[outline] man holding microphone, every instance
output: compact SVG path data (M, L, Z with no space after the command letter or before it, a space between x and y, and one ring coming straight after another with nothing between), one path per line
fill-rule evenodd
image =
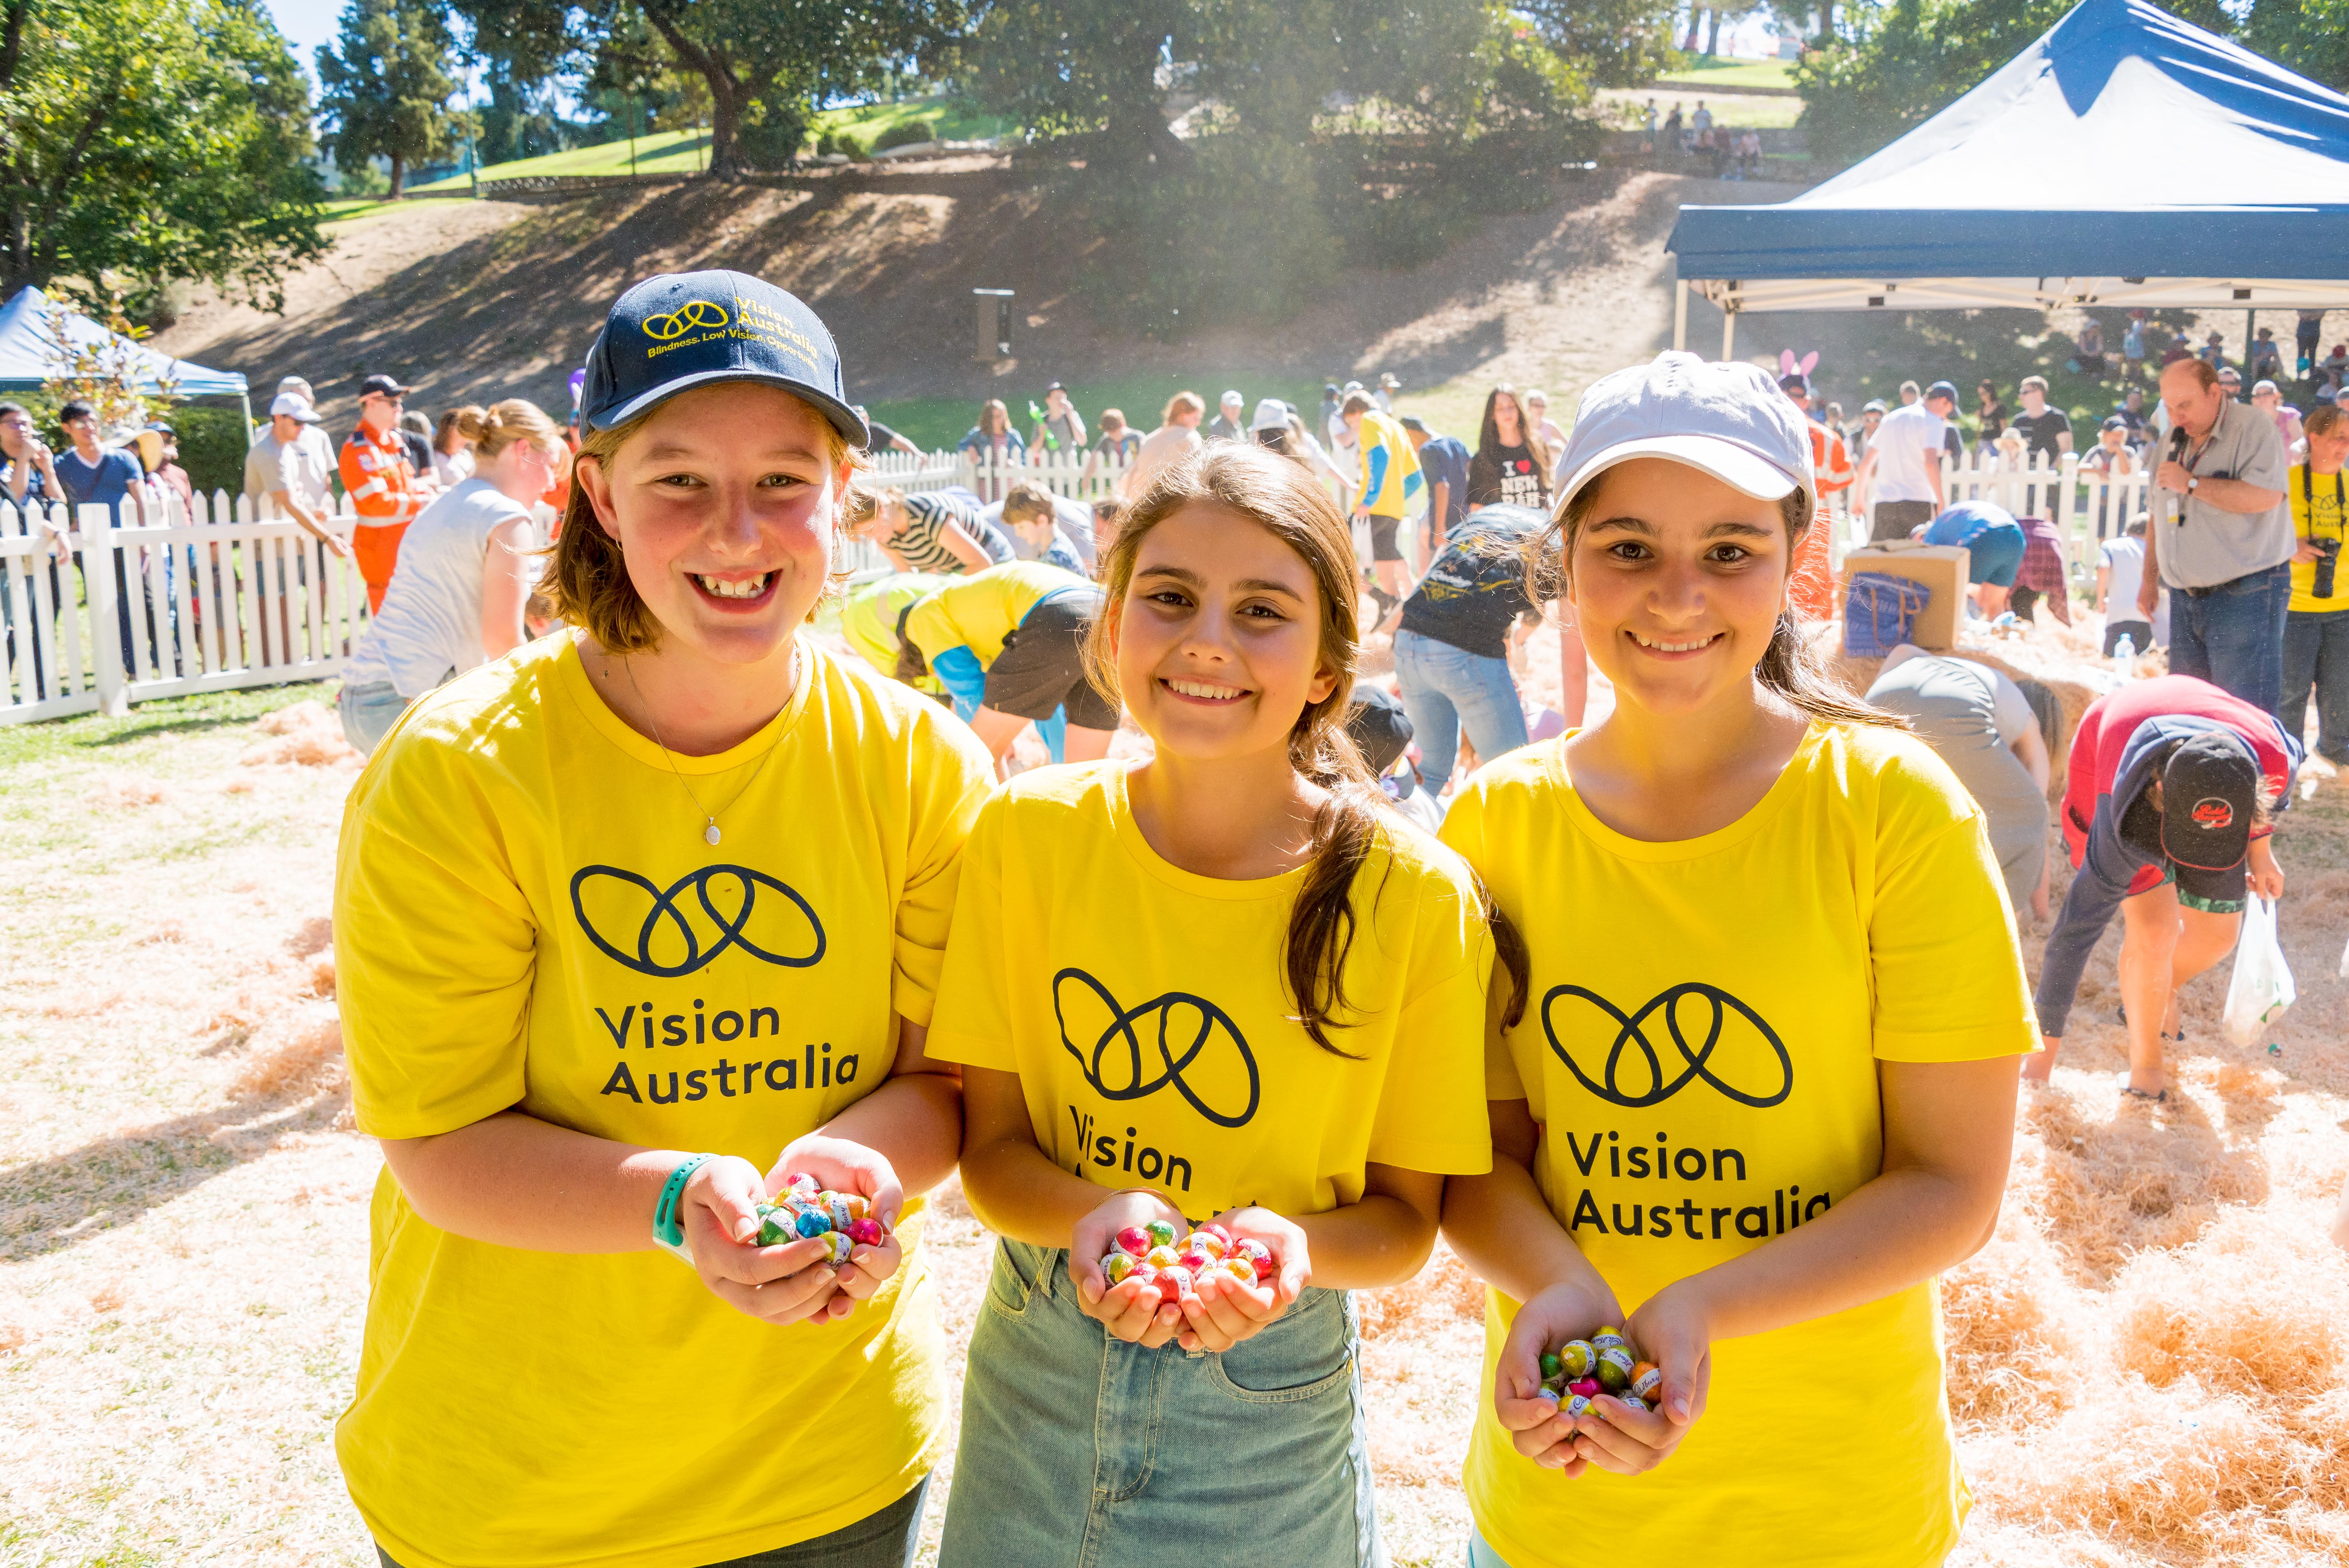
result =
M2153 481L2157 493L2139 597L2140 618L2150 620L2160 586L2172 589L2170 671L2203 679L2272 715L2281 699L2283 637L2291 591L2289 564L2296 545L2285 493L2287 456L2274 423L2257 410L2227 398L2213 367L2201 359L2183 359L2163 369L2159 385L2170 431Z

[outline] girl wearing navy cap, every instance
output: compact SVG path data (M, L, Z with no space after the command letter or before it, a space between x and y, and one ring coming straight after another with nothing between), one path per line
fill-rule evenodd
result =
M2182 1033L2176 991L2233 950L2249 892L2273 900L2284 886L2270 844L2272 810L2287 797L2302 750L2272 715L2198 678L2176 675L2130 683L2091 704L2073 737L2061 826L2076 875L2047 943L2036 997L2045 1049L2025 1067L2025 1077L2045 1083L2060 1047L2083 969L2117 906L2125 922L2117 974L2131 1063L2123 1092L2142 1100L2167 1099L2165 1046Z
M1599 725L1494 760L1463 786L1443 826L1526 940L1533 981L1522 1021L1497 1026L1487 1056L1494 1170L1448 1181L1444 1223L1454 1250L1489 1282L1485 1400L1466 1468L1475 1563L1526 1568L1578 1562L1631 1519L1641 1552L1658 1561L1920 1566L1943 1558L1966 1506L1946 1412L1932 1279L1989 1238L2006 1172L2018 1058L2033 1045L2016 940L1979 807L1923 742L1833 686L1807 652L1787 603L1791 562L1816 512L1805 420L1760 369L1671 353L1599 380L1585 395L1563 460L1552 531L1589 655L1615 684L1616 708ZM1545 1398L1541 1354L1612 1328L1630 1341L1609 1382Z
M750 276L713 272L649 279L615 305L589 358L577 472L550 584L567 628L450 680L407 709L357 783L340 848L335 923L356 1115L387 1156L373 1210L372 1287L357 1391L336 1432L347 1483L386 1562L405 1568L540 1564L905 1563L917 1534L943 1371L915 1198L954 1168L959 1091L924 1053L961 843L992 778L974 737L921 695L830 655L801 633L827 592L866 429L844 401L830 335L800 301ZM757 1205L797 1173L845 1195L839 1213L890 1228L761 1246Z

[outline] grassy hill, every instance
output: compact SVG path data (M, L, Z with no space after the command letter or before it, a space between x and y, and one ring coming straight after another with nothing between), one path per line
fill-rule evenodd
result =
M1687 86L1725 92L1756 88L1792 89L1791 62L1778 59L1751 60L1691 56L1686 65L1671 71L1655 85L1661 87Z
M485 181L565 175L626 175L632 171L642 174L683 174L707 168L709 136L698 129L662 131L558 152L482 167L480 177ZM847 132L868 147L882 131L916 119L933 121L943 140L958 140L992 139L1013 129L1010 121L983 113L962 99L935 97L898 102L845 106L819 113L813 135ZM411 194L430 196L463 192L471 188L471 176L460 174L409 188Z

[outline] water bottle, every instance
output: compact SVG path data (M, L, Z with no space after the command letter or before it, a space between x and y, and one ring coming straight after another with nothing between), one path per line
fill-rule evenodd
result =
M2115 670L2125 679L2133 679L2137 673L2136 654L2133 634L2124 633L2117 641L2111 663Z

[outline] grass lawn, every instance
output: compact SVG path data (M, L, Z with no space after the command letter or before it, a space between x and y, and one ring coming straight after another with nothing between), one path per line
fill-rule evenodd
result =
M932 120L944 140L968 140L994 138L1014 128L1009 120L980 113L965 99L937 97L891 103L847 106L820 112L813 135L845 130L868 147L884 130L917 119ZM485 181L565 175L622 175L631 172L629 140L623 140L483 167L480 177ZM634 139L636 173L674 174L698 171L707 166L709 137L703 130L656 131ZM454 193L471 190L470 176L459 174L410 189L411 193Z
M1245 394L1247 414L1252 417L1257 400L1270 396L1296 404L1310 428L1319 408L1322 380L1301 378L1293 367L1253 372L1225 367L1176 373L1079 379L1066 382L1072 401L1094 431L1104 408L1120 408L1130 423L1145 433L1157 427L1164 401L1179 390L1191 389L1206 401L1211 421L1223 390L1235 388ZM979 402L973 399L926 398L870 404L867 411L927 450L952 447L976 422ZM999 388L997 394L1012 412L1014 428L1025 437L1030 429L1026 408L1030 399L1041 409L1044 388L1055 376L1040 367L1035 375Z
M1778 59L1743 60L1692 56L1685 66L1670 72L1655 85L1667 86L1687 83L1729 92L1740 88L1792 88L1791 62Z
M409 212L420 205L444 203L451 201L471 199L463 195L434 195L419 198L416 192L422 188L411 187L398 202L377 196L333 200L324 203L326 223L340 223L384 214L394 211ZM429 188L437 192L442 188L442 182ZM460 192L466 188L460 183L456 189Z

